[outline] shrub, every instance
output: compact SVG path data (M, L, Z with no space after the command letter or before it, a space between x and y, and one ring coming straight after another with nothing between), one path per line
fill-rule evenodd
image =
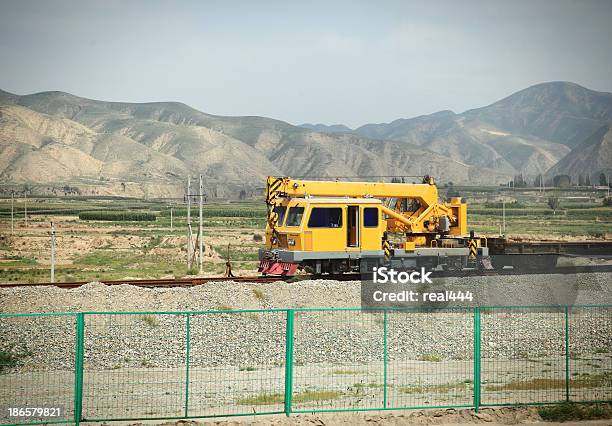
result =
M79 213L79 220L117 221L155 221L156 217L155 214L147 212L127 211L112 211L109 210L105 211L91 211Z
M265 301L265 295L263 291L262 290L258 288L254 288L253 291L254 296L258 299L263 301L264 299Z
M148 325L152 327L156 327L160 324L159 323L157 319L154 315L143 315L139 318Z
M555 406L547 406L539 408L539 413L542 419L546 421L555 422L586 420L609 419L612 418L612 407L608 404L599 404L585 405L570 403L565 403Z
M29 355L29 353L26 349L16 350L13 345L5 350L0 350L0 372L5 369L19 366L22 362L22 358L23 358Z
M551 210L555 211L559 208L560 204L560 202L558 197L549 197L547 203L548 205Z
M419 360L424 361L435 362L439 362L442 360L440 356L436 354L424 354L419 357Z

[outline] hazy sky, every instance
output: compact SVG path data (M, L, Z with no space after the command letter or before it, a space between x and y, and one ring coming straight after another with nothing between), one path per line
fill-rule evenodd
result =
M539 81L569 80L595 90L612 91L612 1L395 1L164 1L0 1L0 89L20 94L51 90L60 90L95 99L140 102L166 100L181 101L205 112L224 115L258 115L278 118L295 124L306 122L342 123L352 126L435 112L442 109L463 110L488 104Z

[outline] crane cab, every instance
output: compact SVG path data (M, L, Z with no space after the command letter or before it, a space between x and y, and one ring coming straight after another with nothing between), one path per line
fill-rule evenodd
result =
M386 228L386 223L382 213L380 200L368 198L329 198L294 198L286 199L275 205L273 209L276 216L274 231L268 226L266 232L266 248L260 255L261 263L260 272L268 274L277 274L292 275L299 264L309 267L316 273L327 272L344 272L359 266L357 260L364 256L382 256L381 240Z

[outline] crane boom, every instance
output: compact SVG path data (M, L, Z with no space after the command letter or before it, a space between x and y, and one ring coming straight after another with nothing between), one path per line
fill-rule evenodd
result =
M268 177L268 187L274 188L275 192L286 197L303 197L307 196L330 197L375 198L392 198L401 199L405 198L416 199L427 205L438 202L438 192L432 178L426 178L426 183L419 184L374 182L353 182L331 181L313 181L285 178Z

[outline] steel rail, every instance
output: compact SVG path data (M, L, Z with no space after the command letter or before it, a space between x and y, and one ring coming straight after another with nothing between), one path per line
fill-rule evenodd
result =
M112 286L119 285L130 285L151 288L192 287L212 282L226 282L270 283L280 281L318 279L344 281L361 281L361 273L345 273L343 274L311 275L298 275L294 277L274 276L213 277L207 277L164 279L133 279L100 281L106 285ZM518 269L512 268L480 270L474 269L466 269L455 271L432 271L431 278L470 277L526 275L561 274L606 273L612 272L612 265L591 265L589 266L564 266L549 268L540 268L536 269L524 268ZM52 283L48 282L32 283L0 283L0 288L8 288L34 286L53 286L68 289L80 287L92 281L78 281L76 282L60 282Z

